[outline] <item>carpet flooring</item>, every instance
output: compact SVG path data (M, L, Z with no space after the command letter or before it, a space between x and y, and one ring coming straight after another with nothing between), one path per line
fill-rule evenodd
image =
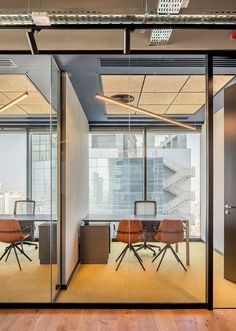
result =
M124 247L122 243L113 242L108 264L100 264L80 265L76 271L67 290L60 293L58 302L181 302L205 302L205 247L204 243L194 242L190 243L191 260L186 273L168 251L166 255L160 270L156 272L158 261L152 262L152 252L143 250L139 252L147 271L142 270L131 251L127 254L118 271L115 271L116 264L115 260ZM49 302L55 293L57 265L40 265L38 257L38 251L31 246L24 249L33 261L29 261L20 255L20 259L22 266L22 272L18 267L15 257L12 253L7 262L0 261L0 302ZM214 306L226 308L236 307L236 284L223 279L223 256L215 252L214 257ZM185 264L185 243L179 246L179 256ZM0 244L0 255L4 250L6 245ZM52 277L53 286L50 285Z

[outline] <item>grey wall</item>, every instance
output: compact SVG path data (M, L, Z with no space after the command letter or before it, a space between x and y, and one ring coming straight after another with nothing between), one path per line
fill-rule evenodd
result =
M89 129L87 119L85 115L67 74L64 73L62 83L63 102L62 113L62 170L63 174L62 181L62 259L62 267L63 271L62 276L62 283L66 284L78 261L78 237L80 224L83 217L87 215L88 211L88 135Z

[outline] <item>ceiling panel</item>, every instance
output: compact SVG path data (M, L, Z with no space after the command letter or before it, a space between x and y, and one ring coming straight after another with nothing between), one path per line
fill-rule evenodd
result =
M206 84L205 80L205 76L203 75L191 75L186 83L183 87L181 92L205 92L205 84Z
M36 115L47 115L51 113L51 105L34 86L32 82L24 75L0 75L0 102L1 108L2 107L23 94L24 92L28 91L29 95L15 105L11 106L7 109L1 112L0 110L0 115L24 115L29 114Z
M192 114L199 110L202 105L171 105L166 113L167 114Z
M29 114L36 114L40 115L45 114L50 114L51 110L51 109L50 105L45 103L46 104L42 104L26 105L20 105L21 108Z
M143 104L154 104L152 105L161 104L168 104L172 103L174 99L177 95L177 93L142 93L140 99L139 105L141 106Z
M156 114L164 114L168 108L168 105L140 105L140 109L141 107L142 109L150 111ZM137 112L136 112L136 114L141 114Z
M36 92L37 91L33 84L29 80L25 75L0 75L0 91L3 92L19 92L32 91Z
M143 88L143 92L179 92L183 85L185 83L189 76L187 75L147 75L145 79L144 85Z
M191 93L179 93L175 100L174 100L173 104L180 105L191 105L191 104L195 105L204 104L205 102L205 93L193 93L189 92Z
M0 117L2 115L26 115L26 112L21 109L21 108L16 105L14 105L9 108L3 111L1 111L1 109L0 109ZM0 107L1 108L5 105L3 104L1 105L0 106Z
M116 105L112 105L108 104L106 106L106 114L114 114L119 115L117 114L123 115L123 114L127 115L131 115L135 114L135 111L132 110L121 106Z
M101 78L103 90L104 93L113 92L120 93L124 93L128 94L134 92L140 92L141 90L144 78L144 75L101 75Z
M222 89L230 80L232 80L234 76L230 75L214 75L213 78L213 90L215 93Z

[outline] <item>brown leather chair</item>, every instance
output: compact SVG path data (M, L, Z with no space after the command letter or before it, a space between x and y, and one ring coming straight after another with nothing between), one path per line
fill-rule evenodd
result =
M20 227L19 222L15 219L0 219L0 242L2 242L10 244L10 245L6 247L5 251L1 257L0 260L1 261L5 255L6 257L5 262L8 258L13 248L19 267L22 271L19 259L17 254L17 250L22 254L29 260L32 261L19 246L20 246L22 242L30 236L30 233L23 233Z
M178 256L172 247L171 244L175 244L184 240L184 233L183 224L181 220L164 220L162 221L161 221L160 225L155 237L158 241L166 244L152 261L153 263L162 253L162 256L157 268L156 271L158 271L165 255L168 248L171 250L176 259L181 265L186 272L187 270Z
M116 238L119 241L127 244L123 251L121 253L116 260L116 262L120 261L119 262L116 268L116 272L117 271L128 249L132 250L134 254L144 271L145 271L145 269L142 263L142 260L136 251L133 246L133 244L139 242L143 240L143 229L141 221L137 219L121 219L119 223Z

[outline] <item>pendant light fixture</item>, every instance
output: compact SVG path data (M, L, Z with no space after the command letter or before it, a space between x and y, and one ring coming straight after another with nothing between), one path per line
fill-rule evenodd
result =
M174 120L170 118L160 115L157 114L147 110L119 101L113 99L102 94L97 93L96 96L96 98L101 100L107 102L133 110L136 112L155 118L164 122L172 124L189 130L196 131L196 128L194 127L179 121Z
M12 100L1 108L0 109L0 113L4 111L14 105L26 98L28 96L28 92L26 92L24 93L13 100Z

